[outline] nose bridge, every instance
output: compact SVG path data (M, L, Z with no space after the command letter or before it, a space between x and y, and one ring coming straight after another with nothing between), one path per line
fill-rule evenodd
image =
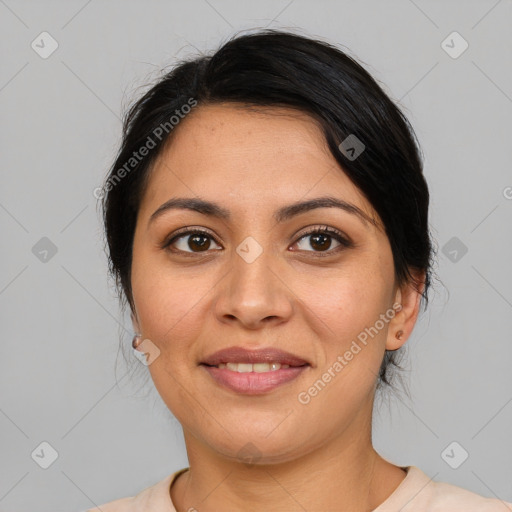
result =
M231 269L225 285L220 291L221 296L217 299L217 314L224 318L236 318L245 325L255 327L260 322L270 317L284 319L290 315L292 308L290 295L279 277L278 268L279 264L268 241L268 236L259 237L262 244L252 236L247 236L234 250L230 261ZM267 242L262 242L264 237Z
M265 293L269 293L269 288L273 286L271 282L275 277L272 268L273 260L269 244L264 242L265 246L261 244L253 236L247 236L236 248L233 256L232 267L235 276L234 280L241 285L239 288L250 287L252 292ZM258 238L262 241L262 236Z

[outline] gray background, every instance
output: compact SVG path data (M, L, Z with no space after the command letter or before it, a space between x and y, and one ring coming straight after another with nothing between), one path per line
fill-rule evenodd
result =
M128 348L132 334L130 320L121 316L107 272L96 200L93 195L114 157L119 140L123 108L142 93L141 86L158 76L158 69L197 50L212 50L236 31L260 27L293 28L349 49L403 108L418 134L425 156L425 170L432 194L431 227L439 246L436 289L429 310L423 314L408 344L407 379L412 399L383 401L376 412L374 439L380 453L397 464L417 466L437 480L453 483L482 494L512 501L512 371L512 266L512 177L511 168L512 70L512 1L319 1L291 0L250 2L234 0L150 1L0 1L2 64L0 69L1 153L0 225L2 234L0 284L2 355L0 362L0 511L77 511L137 492L187 464L181 430L148 381L142 394L143 372L129 373L118 346L119 334ZM455 59L440 44L455 30L470 44L467 50ZM441 456L454 440L469 453L468 459L455 470ZM60 46L45 60L30 45L46 30ZM45 441L59 454L47 470L38 465L52 453L47 447L30 456ZM450 460L461 459L461 448L456 447ZM48 245L49 238L58 252L43 252ZM455 40L452 51L462 48Z

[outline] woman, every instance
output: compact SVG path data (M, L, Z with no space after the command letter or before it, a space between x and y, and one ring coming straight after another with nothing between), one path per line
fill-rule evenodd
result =
M133 347L142 355L160 396L182 425L190 465L135 496L100 505L103 512L120 511L379 511L505 511L507 504L448 484L432 482L417 466L399 467L376 453L371 440L372 411L376 389L390 384L390 372L413 329L422 303L427 303L433 253L428 226L429 194L414 133L406 118L359 63L327 43L288 33L268 30L231 39L213 55L181 63L155 85L132 107L125 120L121 149L102 190L105 226L111 267L124 302L129 305L135 332Z

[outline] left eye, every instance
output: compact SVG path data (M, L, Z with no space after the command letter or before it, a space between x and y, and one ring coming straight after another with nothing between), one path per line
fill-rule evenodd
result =
M305 242L305 245L311 247L314 252L326 252L331 248L333 238L338 245L333 250L333 252L341 246L346 247L350 245L349 241L345 239L342 235L335 231L327 230L319 230L305 234L301 237L297 243L298 244L308 239L309 237L309 242ZM308 251L309 250L303 247L299 249Z

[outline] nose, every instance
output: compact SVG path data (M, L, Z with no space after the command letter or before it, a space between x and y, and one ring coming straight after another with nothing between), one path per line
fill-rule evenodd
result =
M237 253L233 252L232 266L227 276L221 282L217 288L218 295L215 302L215 316L223 323L238 323L244 328L254 330L286 322L291 316L293 312L293 295L290 284L285 281L283 273L279 271L279 263L272 256L271 251L264 251L252 262L247 261Z

